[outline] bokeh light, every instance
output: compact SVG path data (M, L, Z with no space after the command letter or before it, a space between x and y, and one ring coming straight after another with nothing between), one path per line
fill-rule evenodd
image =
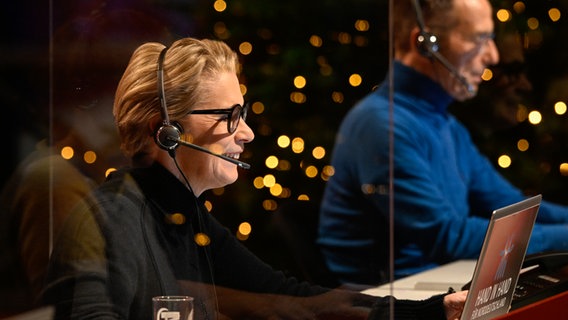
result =
M104 176L107 177L108 177L109 174L117 170L116 168L108 168L105 172Z
M325 156L326 152L324 147L318 146L319 147L315 147L312 151L312 156L316 159L321 159Z
M179 225L181 225L185 223L186 221L186 216L180 213L174 213L169 215L168 216L168 222L172 224Z
M295 87L299 89L301 89L305 87L307 82L305 77L299 75L295 77L293 82Z
M526 10L526 6L524 2L522 1L518 1L513 4L513 8L515 11L515 12L519 14L524 12Z
M218 12L222 12L226 10L227 8L227 3L223 0L215 0L213 4L213 6L214 10Z
M210 200L206 200L204 203L205 209L206 207L207 212L211 212L213 209L213 204Z
M559 170L561 175L564 176L568 176L568 163L562 163L561 165L560 163Z
M252 227L250 223L246 222L241 222L238 227L236 236L239 240L243 241L247 239L249 239L248 238L252 232Z
M62 148L61 153L60 153L63 158L67 160L72 159L74 155L74 151L72 147L68 146L66 146Z
M92 164L96 161L97 157L95 152L93 151L86 151L83 156L83 160L88 164Z
M352 74L349 78L349 84L354 87L360 86L362 83L362 79L361 75L357 74Z
M497 19L501 22L505 22L509 21L512 17L511 13L508 10L504 9L499 9L498 11L497 9L496 15Z
M305 94L301 92L299 92L295 91L297 92L292 92L290 95L290 100L295 103L300 104L302 104L306 102L307 98Z
M492 79L493 77L493 73L491 69L487 68L485 68L483 73L481 77L484 81L488 81Z
M277 183L270 187L270 191L271 195L276 196L274 197L279 197L282 193L283 189L281 185Z
M540 24L538 19L534 17L532 17L527 20L527 27L528 25L529 29L534 30L538 29L539 25Z
M278 207L278 206L275 200L271 199L267 199L262 202L263 209L267 211L275 211Z
M309 42L312 46L320 48L323 44L323 39L320 37L316 35L312 35L309 40Z
M200 232L194 236L194 240L197 245L202 247L206 246L210 244L210 240L209 236L204 233Z
M349 33L345 32L340 32L338 36L338 42L342 44L346 45L352 42L352 37Z
M559 9L557 8L551 8L548 12L549 17L551 21L555 22L559 21L561 17L561 13Z
M273 169L277 167L279 162L278 158L276 156L272 155L268 157L267 157L265 161L265 164L268 168Z
M555 103L554 106L555 113L559 115L563 115L565 114L567 110L567 106L565 102L561 101L559 101Z
M344 97L343 93L336 91L335 90L332 94L332 101L336 103L342 103L344 101Z
M312 178L316 177L318 174L318 170L315 166L311 165L305 169L305 173L307 177Z
M358 31L364 32L369 30L370 25L368 21L367 20L358 19L355 23L355 29Z
M275 176L271 174L268 174L264 176L263 180L263 184L264 186L269 188L275 185L276 181L276 180Z
M536 111L531 111L528 115L528 119L531 124L536 125L542 122L542 114L538 111L534 110Z
M301 138L297 137L292 140L292 149L294 153L302 153L304 150L304 140Z
M264 104L261 102L257 101L253 103L252 102L251 108L252 112L258 115L258 114L262 114L264 112L265 108Z
M285 135L282 135L278 137L277 142L278 146L282 148L286 148L290 145L290 141L291 142L289 137Z
M239 45L239 52L244 55L248 55L252 53L253 48L252 44L249 42L244 42Z
M525 139L519 139L517 143L517 147L519 151L524 152L528 150L529 148L529 142Z
M511 158L507 155L503 155L498 158L498 165L502 168L506 168L510 167L510 166L512 162Z

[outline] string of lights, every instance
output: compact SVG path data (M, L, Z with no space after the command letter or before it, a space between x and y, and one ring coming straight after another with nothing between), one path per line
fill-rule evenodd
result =
M206 208L250 246L263 246L265 243L255 244L253 234L261 242L271 230L268 224L271 215L285 203L291 201L319 202L325 183L335 172L329 163L336 132L342 118L351 107L382 80L387 70L388 2L367 0L306 2L302 1L216 0L198 2L188 14L197 21L199 33L225 41L240 54L243 64L241 76L241 90L246 100L251 101L251 115L247 121L256 133L256 139L247 146L242 158L253 165L251 170L241 171L239 180L229 187L214 190L207 197ZM519 105L514 127L477 141L479 147L510 181L527 191L538 190L554 201L566 202L561 192L566 185L568 170L566 111L568 63L565 58L568 47L562 36L568 31L566 2L558 1L492 1L495 7L496 29L504 25L513 25L521 36L526 55L528 76L533 84L533 93L528 103ZM84 162L94 162L98 158L94 151L84 153ZM73 148L62 149L62 157L73 158ZM482 76L488 82L495 77L490 67ZM485 121L486 114L478 114L472 121Z

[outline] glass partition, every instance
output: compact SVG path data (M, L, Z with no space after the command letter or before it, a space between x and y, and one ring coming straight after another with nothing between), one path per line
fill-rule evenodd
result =
M179 245L196 246L190 256L178 259L173 267L164 262L171 248L150 248L157 255L146 261L159 274L173 276L180 288L168 287L171 279L119 278L138 290L147 285L147 295L187 294L196 297L196 317L212 317L219 307L230 309L237 296L259 304L263 299L240 292L231 287L257 289L237 274L212 277L215 271L186 275L180 265L207 266L211 271L235 263L254 279L245 262L239 263L220 259L209 242L214 235L202 231L202 223L214 225L214 231L224 235L224 226L236 243L288 276L333 288L342 284L329 271L318 246L319 212L327 183L337 172L331 161L341 122L352 108L389 78L393 61L392 14L389 1L365 0L343 1L211 1L200 0L116 1L36 1L34 8L10 3L2 16L8 33L2 45L2 100L6 111L2 135L8 143L3 162L0 222L0 316L14 315L46 305L67 301L66 308L89 296L77 288L63 294L59 281L94 276L89 285L103 291L107 275L115 270L107 259L133 247L152 244L138 234L130 234L121 227L139 222L126 219L110 222L123 208L96 204L90 194L114 171L134 164L124 154L112 112L117 86L135 49L145 42L157 42L169 46L181 37L207 38L225 41L237 54L242 67L239 76L241 93L250 105L246 122L255 134L254 142L247 143L239 159L252 165L250 170L239 170L238 181L200 194L197 211L206 217L191 226L194 237ZM472 141L498 172L526 194L543 193L546 199L568 205L562 192L568 173L566 154L566 49L566 5L561 2L526 1L492 1L497 44L503 64L485 69L477 98L449 105L449 110L470 131ZM364 202L369 194L380 194L383 208L382 225L374 231L369 223L366 232L380 231L381 253L365 262L365 268L381 269L372 286L395 280L391 221L396 213L392 186L394 158L392 130L382 146L389 149L382 169L389 179L386 183L356 185ZM511 93L529 92L524 100L496 101L509 91L502 82L522 81ZM141 221L141 232L168 234L157 221ZM166 217L166 227L191 225L175 213ZM314 293L315 288L289 286L305 295ZM109 306L108 296L92 302L94 306ZM509 36L513 34L519 47L509 48ZM153 103L159 104L157 83ZM140 310L148 311L150 300Z

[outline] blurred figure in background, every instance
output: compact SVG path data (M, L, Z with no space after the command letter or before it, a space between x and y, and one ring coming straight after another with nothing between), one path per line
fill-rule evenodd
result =
M519 113L522 107L529 100L532 89L532 84L528 78L526 71L525 55L521 35L511 31L504 31L496 35L496 43L501 61L496 65L490 67L494 76L489 80L481 84L477 96L470 100L454 104L449 109L456 117L468 127L475 141L490 139L494 133L509 129L519 124Z
M35 150L24 159L4 186L1 195L0 229L1 266L0 311L5 314L23 311L37 306L37 299L44 285L45 272L54 242L73 207L90 192L92 188L104 180L108 169L127 163L127 159L119 152L119 140L111 113L116 85L132 50L143 41L169 39L169 35L161 24L143 12L122 10L98 10L86 16L77 16L58 27L53 36L52 96L54 104L37 108L34 121L45 131L45 138L38 142Z
M331 162L336 172L327 183L322 203L318 241L329 267L342 282L374 285L389 280L391 275L400 278L460 259L474 259L478 257L492 211L525 199L526 195L504 178L474 144L468 131L447 109L453 101L467 101L478 93L485 69L498 63L499 55L493 37L494 29L493 12L490 1L464 0L401 0L394 2L395 24L395 59L392 78L388 75L378 89L361 100L345 117L340 127ZM527 253L568 249L568 207L543 201ZM511 88L513 108L517 103L518 88ZM391 249L394 256L394 270L390 270L388 263ZM506 98L499 108L507 110L511 102ZM389 241L391 216L394 242Z

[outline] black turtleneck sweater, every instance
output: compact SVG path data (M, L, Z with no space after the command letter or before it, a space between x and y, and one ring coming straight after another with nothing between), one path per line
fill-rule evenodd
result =
M44 302L57 305L57 318L151 319L152 310L152 297L162 295L189 295L195 298L195 319L214 319L213 315L217 306L217 291L220 287L255 293L267 293L297 296L309 296L323 293L329 290L290 278L261 261L243 245L204 208L202 200L198 198L181 182L162 166L155 165L151 167L117 171L78 207L72 219L68 221L52 255L47 288L44 295ZM397 301L396 312L408 319L416 319L419 315L432 319L434 315L443 315L441 296L423 302ZM375 310L378 316L388 310L387 297L376 301Z

